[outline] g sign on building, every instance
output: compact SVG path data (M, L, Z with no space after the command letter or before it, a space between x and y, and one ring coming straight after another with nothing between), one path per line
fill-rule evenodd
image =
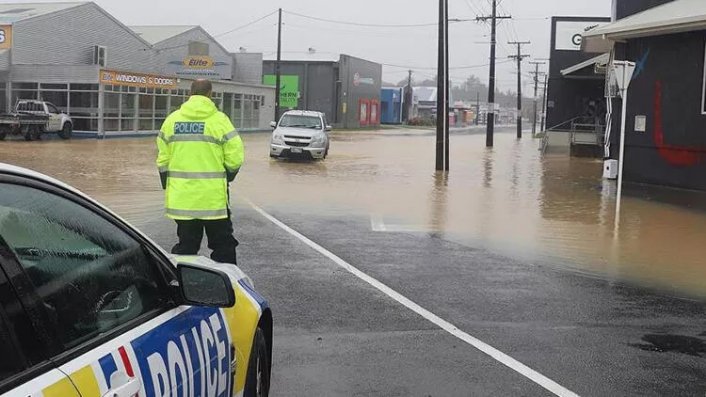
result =
M581 51L582 38L584 33L589 30L597 27L605 23L586 21L558 21L556 24L556 35L554 49L556 50L571 51Z

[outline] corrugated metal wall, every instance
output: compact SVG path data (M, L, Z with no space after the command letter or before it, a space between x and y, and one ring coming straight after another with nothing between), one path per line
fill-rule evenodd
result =
M234 53L233 56L234 60L233 69L233 81L251 84L262 84L263 80L262 76L263 70L263 53Z
M140 72L155 72L155 57L153 52L148 50L148 46L128 29L104 13L99 7L90 2L80 6L19 22L14 25L12 59L13 65L92 65L93 45L105 45L108 50L108 68Z
M96 65L80 65L69 67L57 67L50 65L15 65L12 69L12 81L21 82L66 83L78 83L97 84L99 69Z

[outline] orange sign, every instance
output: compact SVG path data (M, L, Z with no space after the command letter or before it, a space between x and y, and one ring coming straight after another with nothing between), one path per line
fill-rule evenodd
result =
M188 69L212 69L214 66L214 60L209 56L187 56L183 61L183 66Z
M10 49L12 46L12 25L0 25L0 49Z
M173 89L177 88L177 79L173 77L169 77L138 73L124 72L109 70L100 70L100 84L110 85L127 86L142 88L152 88Z

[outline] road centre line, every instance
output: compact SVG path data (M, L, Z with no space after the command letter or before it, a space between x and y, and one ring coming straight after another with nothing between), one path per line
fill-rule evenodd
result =
M255 211L282 229L322 255L328 258L341 267L401 304L452 335L477 349L516 372L556 395L563 397L571 397L579 395L497 349L478 339L464 332L457 327L417 304L376 279L368 275L308 238L285 224L253 203L248 201Z

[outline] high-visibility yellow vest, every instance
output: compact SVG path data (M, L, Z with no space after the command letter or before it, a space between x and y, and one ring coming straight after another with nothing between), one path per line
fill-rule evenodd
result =
M166 215L170 218L178 220L213 220L228 218L228 188L227 173L237 173L244 161L244 150L242 141L227 115L219 111L209 97L195 95L182 105L180 109L169 115L162 126L157 142L159 151L157 163L160 173L166 172L168 176L165 201Z

